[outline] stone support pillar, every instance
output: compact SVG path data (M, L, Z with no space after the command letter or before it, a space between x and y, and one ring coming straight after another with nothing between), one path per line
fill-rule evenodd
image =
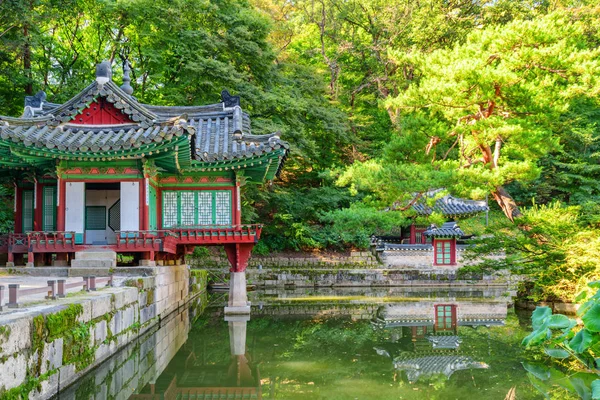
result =
M225 307L225 314L250 314L250 302L248 302L246 287L246 277L245 272L231 272L230 274L229 295L228 306Z

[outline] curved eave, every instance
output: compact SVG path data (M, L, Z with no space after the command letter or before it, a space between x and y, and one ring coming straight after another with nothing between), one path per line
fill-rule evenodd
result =
M165 153L171 153L174 146L184 146L189 142L185 136L180 136L158 142L154 142L136 147L125 149L101 152L90 152L60 150L56 148L52 149L33 147L27 147L22 144L0 139L0 147L9 148L12 155L22 159L37 159L51 161L54 159L66 160L91 161L103 161L121 159L127 159L149 157Z
M286 149L279 149L266 153L250 157L212 162L198 161L192 160L189 167L181 168L180 173L206 172L227 171L244 170L253 183L259 183L268 180L274 179L281 166L286 153Z

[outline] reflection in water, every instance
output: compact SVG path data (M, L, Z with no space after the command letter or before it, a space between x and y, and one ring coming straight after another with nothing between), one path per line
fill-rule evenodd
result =
M230 356L228 364L219 363L220 359L210 359L207 355L206 347L198 352L193 343L181 349L175 358L156 382L142 389L141 393L133 395L129 398L133 400L184 399L232 398L248 398L261 399L262 395L258 367L253 364L251 358L246 349L246 338L247 324L250 316L226 316L224 320L228 323Z
M198 319L190 324L190 313L184 312L177 317L177 323L163 326L131 350L114 356L113 369L93 376L90 384L70 389L78 398L185 399L243 398L296 399L447 399L467 398L492 399L503 398L515 386L519 399L536 399L540 396L531 385L522 368L523 353L519 343L528 330L513 313L507 315L508 298L499 290L483 293L388 288L377 291L362 292L356 289L345 292L327 293L320 291L287 291L255 292L252 303L262 305L252 309L252 318L223 318L221 299L213 296L211 304Z
M408 302L388 304L380 307L373 322L374 328L390 332L390 342L386 348L379 346L374 348L377 354L392 358L395 370L404 371L409 382L415 382L421 379L432 379L442 374L448 379L457 371L469 369L486 369L490 366L484 362L474 360L460 351L460 345L463 341L458 332L458 326L469 326L473 328L480 326L504 325L507 315L507 301L487 302L472 300L457 301L429 299L422 299L417 302ZM413 352L404 351L407 342L401 339L409 332L411 339Z

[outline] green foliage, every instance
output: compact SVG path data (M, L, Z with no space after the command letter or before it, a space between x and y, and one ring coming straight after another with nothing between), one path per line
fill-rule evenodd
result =
M592 282L587 285L596 292L588 299L590 291L586 290L578 297L580 301L587 300L577 311L582 321L579 326L575 320L560 314L555 314L547 307L537 307L532 316L532 326L533 330L521 343L528 348L543 347L546 354L550 357L564 363L571 361L575 363L567 364L572 370L579 371L592 372L597 375L592 382L587 375L587 382L576 375L566 378L562 376L560 385L566 389L576 393L582 398L596 398L600 392L600 369L598 363L600 352L600 294L598 282ZM549 381L552 373L557 374L558 372L547 367L525 365L526 370L538 380L543 381ZM547 394L550 389L547 385L542 385L538 382L536 386L541 392Z
M526 211L518 226L504 220L498 220L491 224L486 231L486 235L473 241L473 247L466 252L467 259L478 261L479 265L462 268L461 273L476 272L491 272L495 270L507 269L515 273L529 275L532 286L526 294L534 300L557 299L572 301L578 292L585 287L587 283L600 278L600 233L596 227L588 224L581 212L582 207L553 203L548 205L534 206Z
M238 94L253 120L253 133L279 132L293 147L280 180L269 186L244 188L244 221L267 224L257 250L262 254L282 250L364 247L370 234L394 231L389 218L376 216L374 211L405 203L417 192L444 187L457 195L479 200L503 186L520 207L534 198L538 205L557 200L580 207L588 225L600 224L600 178L598 138L598 11L593 2L534 2L530 1L358 0L341 1L233 0L136 0L123 2L76 0L46 2L18 0L0 3L0 114L17 115L22 112L23 96L44 89L50 102L65 102L93 79L94 65L104 59L112 60L116 83L121 79L120 58L126 58L133 64L134 95L144 102L162 105L206 104L218 101L222 88ZM11 186L0 191L0 232L12 230ZM360 229L348 231L362 222Z

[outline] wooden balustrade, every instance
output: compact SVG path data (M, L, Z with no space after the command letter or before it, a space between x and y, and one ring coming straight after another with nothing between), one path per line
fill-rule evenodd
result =
M88 277L88 286L87 290L90 291L96 291L97 289L97 285L99 284L106 283L107 288L108 286L112 287L113 285L113 276L112 274L107 277L97 278L99 277L92 276Z
M66 283L66 280L62 279L58 280L57 283L58 290L57 291L57 295L59 298L63 298L66 296L68 289L80 287L82 287L82 290L88 290L88 280L87 278L83 278L83 280L78 282Z
M75 232L51 231L34 231L30 232L27 232L27 243L30 250L35 252L38 251L50 252L48 251L64 252L75 251Z
M260 237L262 229L262 225L258 224L246 225L222 226L218 225L208 226L193 226L172 228L171 232L176 235L180 244L214 244L237 243L255 243Z
M16 308L20 307L19 301L19 297L34 294L47 293L46 299L56 299L56 281L54 280L47 281L47 286L34 288L24 289L20 289L20 284L8 284L9 292L9 301L6 305L10 308Z

